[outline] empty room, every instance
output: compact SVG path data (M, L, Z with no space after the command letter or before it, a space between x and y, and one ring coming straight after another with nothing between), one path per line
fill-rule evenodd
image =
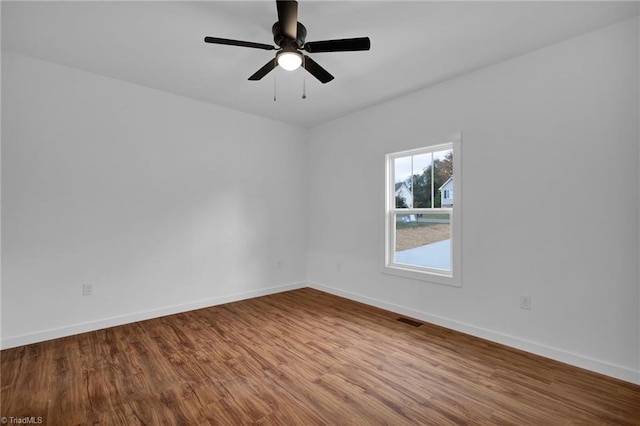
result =
M640 3L635 1L445 2L419 1L5 1L1 2L1 152L0 420L1 424L215 425L493 425L640 424Z

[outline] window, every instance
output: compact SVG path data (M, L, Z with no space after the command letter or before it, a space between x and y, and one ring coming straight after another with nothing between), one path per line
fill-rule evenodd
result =
M440 143L421 148L386 155L387 179L385 218L385 257L384 272L417 279L445 284L460 286L460 212L461 208L460 149L460 135L453 135Z

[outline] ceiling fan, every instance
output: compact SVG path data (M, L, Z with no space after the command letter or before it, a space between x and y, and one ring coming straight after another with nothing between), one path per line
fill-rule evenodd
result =
M248 78L251 80L256 81L261 79L271 71L278 66L286 70L294 70L301 66L321 82L326 83L334 79L332 75L310 57L300 52L302 50L312 53L351 51L362 51L370 49L370 39L366 37L305 42L307 32L305 26L297 21L298 9L298 2L291 0L276 0L278 20L272 27L274 41L279 47L277 49L274 45L205 36L204 42L209 43L254 48L266 50L277 50L275 57Z

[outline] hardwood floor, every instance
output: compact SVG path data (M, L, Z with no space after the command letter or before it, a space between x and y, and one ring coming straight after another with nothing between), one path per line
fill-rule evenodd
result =
M528 425L605 424L640 425L640 387L425 323L418 327L397 321L398 315L310 289L302 289L1 351L1 416L41 416L45 425L103 424L108 425L208 424L235 425L253 424L276 425L300 424L371 425L523 424Z

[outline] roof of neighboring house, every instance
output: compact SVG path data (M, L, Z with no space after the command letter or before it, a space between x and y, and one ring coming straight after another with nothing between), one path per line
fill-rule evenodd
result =
M408 187L405 182L398 182L400 183L395 183L395 190L397 191L403 186L407 187L408 190Z
M440 186L439 190L443 190L441 189L444 188L449 182L453 181L453 176L451 176L451 178L450 176L448 180L447 178L447 182L446 180L444 184Z

